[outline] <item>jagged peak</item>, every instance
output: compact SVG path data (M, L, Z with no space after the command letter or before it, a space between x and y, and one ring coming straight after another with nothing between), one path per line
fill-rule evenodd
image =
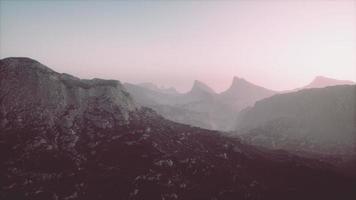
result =
M210 93L215 93L215 91L207 85L204 83L198 80L194 80L193 86L192 87L191 92L198 91L204 91Z
M243 78L235 76L234 75L233 80L231 85L234 85L244 83L248 83L253 84L249 82Z
M245 86L249 86L260 87L260 86L254 84L248 81L243 78L237 77L238 76L234 76L232 82L232 83L229 89L233 89L239 87Z
M243 93L247 91L251 92L252 91L262 91L270 93L274 93L275 91L268 89L250 82L245 79L240 77L234 76L231 84L229 88L220 94L228 94L232 93L237 95L238 94L241 92L243 92Z

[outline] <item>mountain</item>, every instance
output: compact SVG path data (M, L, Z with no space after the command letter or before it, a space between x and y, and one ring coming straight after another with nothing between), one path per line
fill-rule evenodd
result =
M191 90L189 92L181 94L168 94L148 89L141 86L127 83L124 83L125 87L139 104L151 108L164 117L173 121L207 129L216 130L231 130L235 121L235 112L231 110L228 106L220 102L217 95L210 87L203 83L195 80Z
M251 106L257 101L267 97L271 96L277 92L275 92L253 84L241 78L234 77L233 82L230 88L224 92L218 94L203 82L196 80L194 82L191 90L187 93L174 95L161 92L137 85L131 84L125 84L125 86L139 104L152 108L161 115L168 119L178 122L212 130L229 131L233 130L238 112L246 107Z
M253 106L256 101L269 97L277 93L276 92L262 87L261 87L249 82L242 78L234 77L231 85L230 88L223 92L219 94L221 101L233 106L233 108L237 111L239 111L249 106Z
M190 91L186 93L181 96L181 100L180 104L184 104L197 102L204 101L216 98L216 94L214 90L209 87L209 86L202 82L197 80L195 80L192 87Z
M341 85L315 89L307 89L296 92L276 95L272 97L257 102L254 107L244 110L240 116L237 125L237 132L244 133L243 137L248 143L276 149L282 149L303 155L308 153L328 155L333 155L340 158L342 157L355 158L356 154L356 86Z
M6 127L12 123L22 127L26 126L22 120L26 118L28 119L34 116L41 116L41 124L52 126L56 126L55 122L58 115L63 115L63 121L59 122L63 125L72 126L75 120L83 121L77 117L85 117L94 121L94 123L100 126L112 126L116 118L123 122L128 120L129 113L137 109L137 105L133 102L131 98L119 81L113 80L91 79L93 80L82 80L67 74L60 74L52 70L36 61L26 58L9 58L1 61L1 104L2 102L1 112L2 116L6 116L6 120L2 121L2 125ZM94 104L96 108L110 113L115 111L115 118L112 116L107 116L107 118L98 120L95 115L96 110L91 110Z
M329 86L342 85L351 85L355 84L354 82L346 80L339 80L326 77L321 76L317 76L313 81L303 88L321 88Z
M177 90L173 87L166 88L160 87L158 87L158 86L154 84L149 82L144 82L146 83L142 83L138 84L138 85L147 89L148 89L159 92L163 93L172 94L178 94Z
M139 85L128 83L124 83L124 86L133 97L137 103L138 102L141 105L147 106L156 105L173 105L177 104L180 100L179 101L180 94L177 94L167 93L155 90L148 89L145 87Z
M188 93L196 93L205 92L211 94L215 94L215 91L209 87L209 86L202 82L197 80L195 80L192 88L190 92Z
M272 151L243 144L239 139L227 137L221 133L179 124L163 118L150 109L137 105L119 81L95 79L85 80L56 72L36 61L28 58L5 58L0 61L0 199L74 200L123 199L240 199L262 200L277 199L353 199L356 194L354 190L356 183L354 178L337 173L328 165L315 160L302 158L280 151Z

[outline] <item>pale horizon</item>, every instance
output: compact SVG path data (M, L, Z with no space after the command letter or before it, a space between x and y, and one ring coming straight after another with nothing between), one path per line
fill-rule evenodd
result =
M234 76L243 78L257 85L276 91L289 90L304 86L309 83L318 75L336 79L356 81L356 2L346 1L270 1L266 2L252 1L214 1L204 2L198 1L154 2L76 1L51 2L47 1L0 1L0 58L11 57L30 57L61 73L67 73L83 78L91 78L116 79L122 82L136 83L151 82L159 86L174 87L182 93L191 89L194 80L202 81L218 92L226 90L230 85Z

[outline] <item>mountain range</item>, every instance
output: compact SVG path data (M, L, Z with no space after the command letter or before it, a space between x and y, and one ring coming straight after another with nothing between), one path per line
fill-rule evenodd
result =
M96 79L87 80L56 72L36 61L28 58L4 58L0 62L0 199L34 199L39 200L78 199L82 200L117 199L249 199L253 200L304 199L354 199L356 182L355 177L347 176L338 172L330 165L314 159L300 157L280 150L275 151L246 144L238 138L229 137L224 133L177 123L164 118L151 109L140 104L119 81ZM197 101L194 92L177 98L176 102L185 105L186 96L194 95L193 102ZM213 93L211 100L217 96Z
M356 167L356 85L338 85L324 88L301 90L297 92L276 95L272 97L264 99L256 103L254 107L248 108L240 112L236 126L236 134L240 135L249 144L263 146L272 149L281 149L301 155L306 156L315 154L332 156L339 161L332 160L334 164L345 161L348 163L352 162Z
M134 84L126 83L124 84L127 89L137 101L140 104L151 108L163 116L173 121L207 129L225 131L233 131L236 125L236 121L240 111L248 107L252 107L258 101L267 98L276 94L294 92L305 89L312 88L321 88L336 85L351 85L355 82L334 79L320 76L317 76L312 82L303 87L287 91L276 92L254 84L242 78L234 77L232 82L229 88L221 93L217 93L207 85L199 80L195 80L190 91L186 93L178 93L173 87L169 88L160 88L152 83Z
M186 93L177 93L171 94L128 83L124 84L127 89L137 101L140 104L151 108L166 118L177 122L208 129L225 131L229 131L233 130L238 112L246 107L251 106L257 101L277 93L275 92L253 84L241 78L234 77L231 86L225 91L221 93L217 93L203 82L195 80L190 91Z

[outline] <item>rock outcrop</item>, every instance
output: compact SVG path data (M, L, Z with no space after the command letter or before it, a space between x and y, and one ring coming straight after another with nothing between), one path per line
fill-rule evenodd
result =
M56 127L72 129L85 118L91 121L100 127L113 127L115 122L127 123L129 119L129 113L138 108L119 81L113 80L104 80L100 79L84 80L77 78L67 74L61 74L54 71L34 60L27 58L8 58L0 61L0 102L1 100L0 115L2 119L0 124L0 128L5 130L14 126L19 127L24 127L33 123L37 123L51 127Z

